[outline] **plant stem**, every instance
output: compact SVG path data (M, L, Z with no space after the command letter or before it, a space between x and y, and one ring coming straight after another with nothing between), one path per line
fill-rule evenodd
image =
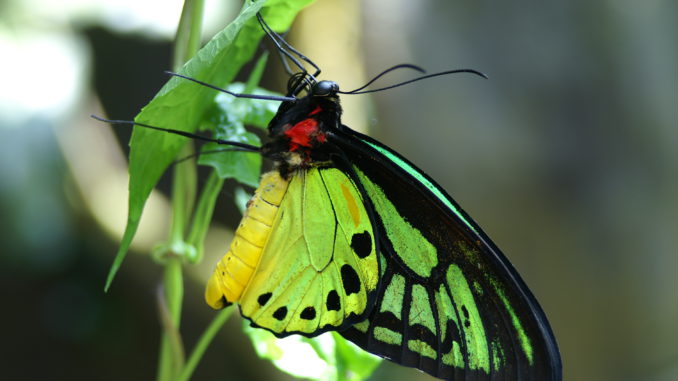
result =
M179 331L183 297L183 279L182 266L184 250L177 252L171 249L166 258L163 285L167 319L164 323L161 339L157 379L161 381L175 381L183 366L183 348ZM172 221L169 240L171 248L185 247L184 242L184 236L187 224L191 215L195 200L196 178L196 170L195 165L176 165L174 169L174 174L172 190ZM173 63L173 68L177 70L196 53L199 47L204 5L204 0L185 0L175 40ZM182 152L188 156L193 153L193 147L188 143Z
M183 347L179 331L179 327L181 316L181 309L183 298L183 284L182 261L179 257L168 258L165 266L162 293L159 297L164 297L164 301L159 302L161 306L160 311L163 330L161 339L158 378L159 381L170 381L175 380L180 371L183 366L184 358Z
M175 41L173 60L173 66L176 71L196 53L200 46L200 41L204 8L204 0L185 0L180 21L177 30Z

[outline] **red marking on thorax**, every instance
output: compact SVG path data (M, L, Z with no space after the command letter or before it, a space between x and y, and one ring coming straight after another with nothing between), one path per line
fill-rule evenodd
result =
M293 152L300 146L307 147L311 147L311 135L317 132L317 127L318 123L315 119L309 118L310 119L305 119L299 122L295 125L284 132L284 133L290 140L290 148Z
M318 130L318 121L312 118L308 118L299 122L285 131L283 132L290 140L290 151L297 151L300 147L310 148L315 143L325 143L326 139L326 135ZM315 109L311 114L316 113ZM319 106L316 110L320 111Z
M316 107L310 114L309 112L309 116L313 116L313 115L317 114L322 111L321 107L320 106L316 106Z

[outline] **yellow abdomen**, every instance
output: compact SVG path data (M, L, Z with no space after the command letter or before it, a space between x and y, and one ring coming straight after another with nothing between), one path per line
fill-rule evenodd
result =
M275 170L263 175L259 187L250 201L232 242L229 250L217 265L213 274L209 280L205 292L206 302L215 309L221 309L228 303L233 303L239 301L243 291L246 287L259 262L264 247L270 234L272 225L282 200L287 190L288 183Z

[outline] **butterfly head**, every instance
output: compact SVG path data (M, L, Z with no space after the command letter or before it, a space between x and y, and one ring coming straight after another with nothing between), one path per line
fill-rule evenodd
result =
M314 83L311 89L310 95L314 97L336 97L339 90L339 87L337 83L333 81L324 80Z

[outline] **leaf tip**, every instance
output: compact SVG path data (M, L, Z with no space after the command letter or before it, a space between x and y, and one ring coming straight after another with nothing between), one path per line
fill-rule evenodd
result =
M107 293L109 290L115 276L117 272L117 269L114 265L109 271L105 284L104 288L104 292Z

